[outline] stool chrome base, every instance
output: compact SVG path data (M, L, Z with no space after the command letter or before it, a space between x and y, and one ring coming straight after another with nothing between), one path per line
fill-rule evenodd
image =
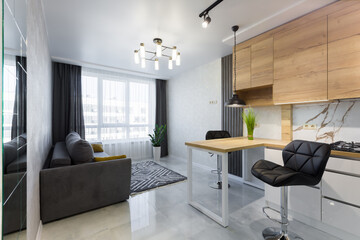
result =
M210 182L209 187L216 189L222 189L222 182L213 182L215 183L211 183ZM228 184L228 188L230 188L230 184Z
M265 240L303 240L302 238L294 233L291 232L287 232L286 237L282 232L280 228L276 228L270 227L263 230L262 234Z

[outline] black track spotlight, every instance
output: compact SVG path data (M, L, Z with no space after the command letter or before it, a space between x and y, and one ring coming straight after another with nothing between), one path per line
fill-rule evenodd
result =
M204 28L208 28L207 27L209 23L210 25L211 19L209 15L204 15L204 20L202 24L203 29Z
M202 23L202 27L204 28L208 28L207 27L211 21L211 19L209 15L210 10L211 10L223 1L224 0L216 0L216 2L215 2L199 14L199 17L202 18L203 16L204 20Z

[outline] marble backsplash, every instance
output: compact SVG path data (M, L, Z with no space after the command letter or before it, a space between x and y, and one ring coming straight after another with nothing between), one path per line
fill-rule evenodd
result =
M295 105L293 107L293 139L301 139L315 141L325 142L329 143L341 140L346 141L353 141L360 142L360 99L353 99L349 100L344 100L332 102L331 103ZM316 130L307 130L303 129L303 124L316 124Z
M329 143L342 140L345 141L353 141L360 142L360 99L353 99L349 100L336 101L329 103L317 103L298 105L293 105L293 139L300 139L312 141L316 141ZM258 126L254 132L254 137L260 138L281 139L281 106L273 106L269 107L255 107L254 110L258 118ZM303 129L303 124L316 124L316 130L307 130ZM244 124L244 131L243 135L247 136L246 126Z

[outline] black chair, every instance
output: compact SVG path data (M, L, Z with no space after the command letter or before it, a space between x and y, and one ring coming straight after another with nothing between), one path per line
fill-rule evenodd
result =
M221 176L222 169L221 160L219 155L217 155L217 168L216 170L212 170L211 172L217 174L217 182L209 184L210 187L217 189L222 189L222 185ZM230 138L231 136L229 132L228 131L218 130L214 131L208 131L206 134L205 139L208 140L226 138ZM212 153L211 157L213 155ZM229 186L230 188L230 185Z
M288 221L288 191L287 186L305 185L312 186L318 184L321 180L323 174L331 151L330 145L322 143L305 141L299 140L295 140L288 144L282 151L284 166L282 166L266 160L258 160L253 166L251 171L254 176L268 184L275 187L281 187L281 208L279 213L281 214L281 221L270 218L266 211L270 207L264 207L263 211L268 218L281 224L281 229L271 228L266 228L263 232L264 239L273 240L301 239L300 237L287 231Z

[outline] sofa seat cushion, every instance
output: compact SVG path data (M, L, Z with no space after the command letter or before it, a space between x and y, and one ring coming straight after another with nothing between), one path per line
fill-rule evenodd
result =
M71 165L71 159L69 154L67 150L65 142L57 142L55 145L53 153L50 164L50 168L67 166Z
M73 164L80 164L85 163L92 162L94 157L94 153L92 147L89 142L81 138L78 133L74 132L72 132L67 135L66 140L66 147L71 158Z
M109 155L105 152L94 152L94 158L100 158L109 157Z

